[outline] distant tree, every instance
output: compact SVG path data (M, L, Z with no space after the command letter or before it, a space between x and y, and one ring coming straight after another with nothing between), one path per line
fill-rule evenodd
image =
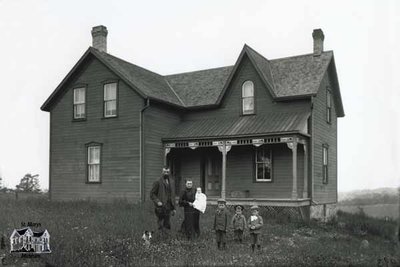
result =
M37 192L37 193L41 192L38 178L39 176L38 174L34 175L32 175L29 173L28 173L21 179L19 185L16 186L17 190L17 191L32 192Z

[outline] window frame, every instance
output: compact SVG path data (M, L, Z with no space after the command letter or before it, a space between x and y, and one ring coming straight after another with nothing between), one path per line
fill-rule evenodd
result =
M98 184L102 183L102 175L103 155L103 144L101 143L95 142L91 142L85 145L86 154L85 152L85 155L86 176L86 184ZM91 148L92 147L98 147L100 148L99 159L99 164L98 162L99 168L99 177L98 181L90 181L89 178L89 169L90 171L89 164L90 166L89 159L89 148Z
M273 158L273 150L271 147L267 147L264 145L256 147L255 147L253 156L254 172L254 177L253 182L258 183L271 183L274 181L274 177L273 166L274 165ZM269 157L271 162L270 173L270 179L259 179L258 176L258 169L257 165L259 164L263 164L263 161L257 161L257 153L259 149L263 149L264 153L267 151L268 154L269 152Z
M323 184L328 184L329 182L329 147L327 144L323 144L322 147L322 180ZM326 155L326 159L325 161L325 157Z
M102 82L103 88L103 98L102 102L103 108L103 119L115 118L118 117L119 113L119 81L117 80L107 80ZM115 100L106 100L105 97L105 86L109 84L116 84L115 103L116 110L115 115L106 115L106 102L113 101Z
M251 80L247 80L243 82L241 88L241 115L245 116L250 115L255 115L256 113L255 88L254 82ZM245 112L244 107L244 100L251 98L253 99L253 110L250 112ZM253 94L254 95L245 97L244 94L244 87L246 83L251 83L252 85L253 90Z
M85 84L77 84L79 85L75 85L72 89L72 117L73 121L82 121L86 120L87 116L87 85ZM82 103L75 104L75 90L79 90L77 89L84 89L84 104L83 102L84 108L84 117L80 118L76 118L75 115L75 106L80 105L82 105Z
M326 122L329 124L333 123L332 122L332 93L329 87L327 87L326 92Z

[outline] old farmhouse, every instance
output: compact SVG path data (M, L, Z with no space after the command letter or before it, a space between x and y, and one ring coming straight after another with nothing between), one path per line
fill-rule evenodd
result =
M234 65L171 75L160 75L118 58L107 53L107 29L103 25L92 28L93 43L42 106L42 110L50 113L50 182L49 189L52 200L66 200L87 198L101 200L125 198L132 202L148 201L152 183L159 178L163 166L168 165L171 170L177 192L183 188L185 178L192 178L196 186L201 186L211 202L220 197L225 197L229 203L250 204L256 202L260 205L294 207L301 207L304 214L309 213L309 206L337 203L337 118L344 115L333 52L323 50L324 35L321 29L313 30L314 49L312 53L276 59L267 59L245 44Z

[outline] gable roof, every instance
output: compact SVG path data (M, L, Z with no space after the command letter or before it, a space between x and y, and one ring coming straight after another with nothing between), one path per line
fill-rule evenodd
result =
M233 66L224 67L178 74L164 76L165 78L171 86L181 98L187 108L188 107L214 105L217 101L222 89L224 86L233 68Z
M63 91L66 83L77 69L91 56L97 58L141 96L147 98L166 103L173 106L186 109L215 106L219 105L232 79L244 56L248 57L268 89L272 97L276 100L284 100L305 97L317 94L323 76L329 69L334 79L335 93L334 98L339 117L344 116L342 103L332 51L323 52L319 57L309 54L291 57L269 60L264 57L247 45L244 45L235 65L211 69L163 76L91 47L86 52L41 107L45 111L49 111L53 102Z
M322 78L328 67L333 55L332 51L322 52L321 56L315 56L312 54L283 58L279 59L271 60L271 66L274 79L276 97L292 97L304 95L313 95L317 94Z

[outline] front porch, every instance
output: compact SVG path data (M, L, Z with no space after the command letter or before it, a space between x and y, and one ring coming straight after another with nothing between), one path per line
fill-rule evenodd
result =
M172 175L175 180L177 194L184 189L184 183L186 179L192 179L195 187L201 187L207 196L209 204L216 204L217 198L225 198L228 205L252 205L284 207L303 207L311 205L308 169L309 160L308 151L308 136L303 134L283 134L277 135L256 136L224 139L206 139L168 141L164 139L165 164L171 168Z

